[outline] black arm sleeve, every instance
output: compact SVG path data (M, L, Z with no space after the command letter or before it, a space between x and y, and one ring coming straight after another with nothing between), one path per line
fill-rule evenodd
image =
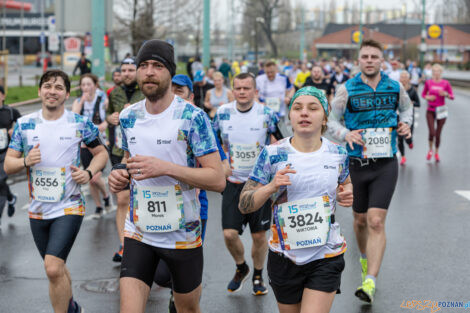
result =
M89 143L85 145L90 148L94 148L100 145L104 145L103 144L99 138L98 136L97 138L96 138L92 141Z
M417 93L415 88L413 86L409 95L411 100L413 103L414 107L420 107L420 99Z
M279 126L280 125L276 124L276 129L274 133L271 134L277 139L275 140L280 140L284 138L284 137L281 132L279 128Z

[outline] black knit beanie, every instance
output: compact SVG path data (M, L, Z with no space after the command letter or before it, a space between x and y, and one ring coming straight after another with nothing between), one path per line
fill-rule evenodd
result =
M137 69L142 62L149 60L154 60L162 63L169 71L172 77L175 75L176 67L174 60L174 51L173 46L166 42L161 40L156 39L152 39L147 41L142 45L137 54L136 61Z

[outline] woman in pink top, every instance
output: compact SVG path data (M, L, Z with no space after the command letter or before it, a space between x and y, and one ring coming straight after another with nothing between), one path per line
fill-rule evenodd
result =
M434 64L432 67L432 78L426 81L422 93L422 97L428 101L428 106L426 115L429 131L429 151L426 157L427 160L430 160L434 154L436 162L440 162L438 151L440 143L440 138L443 126L447 117L447 107L445 104L445 98L454 99L452 88L449 82L441 78L443 68L438 64ZM435 152L433 152L433 144L435 138Z

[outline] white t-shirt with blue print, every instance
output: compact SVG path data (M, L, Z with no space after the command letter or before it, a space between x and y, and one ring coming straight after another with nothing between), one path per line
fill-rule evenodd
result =
M123 110L120 114L120 122L123 138L123 149L129 152L130 157L137 155L154 157L183 166L193 168L197 167L196 158L218 151L214 133L206 114L200 109L179 97L175 96L174 100L166 110L158 114L149 114L145 106L146 100L142 100ZM125 227L125 236L141 241L152 246L171 249L188 249L202 246L201 234L200 205L196 196L196 189L169 176L162 176L138 181L133 180L131 185L144 186L179 186L183 199L183 204L177 208L182 210L183 219L180 224L181 228L175 231L154 233L142 231L134 222L135 213L131 210L126 220Z
M51 219L66 215L85 215L84 199L81 194L79 185L72 179L70 166L73 165L78 167L80 163L80 146L82 142L87 144L98 138L98 130L92 122L85 117L67 110L63 114L58 120L44 120L41 110L19 118L15 126L9 148L23 153L27 156L31 149L39 143L39 147L41 154L41 162L29 168L29 186L31 195L37 182L32 180L31 171L41 167L46 168L60 168L65 177L65 183L61 186L65 190L61 200L57 202L45 202L32 199L29 210L29 218L40 219Z
M223 105L218 109L213 121L214 130L219 133L222 140L223 148L227 156L232 170L232 175L227 179L233 183L245 183L255 163L256 158L265 145L269 144L270 140L270 134L276 133L278 119L275 113L269 108L255 101L251 109L246 112L240 112L237 108L235 101Z
M290 143L291 136L266 147L260 154L249 178L264 185L270 183L278 171L285 168L289 164L291 169L297 170L295 174L288 174L292 185L281 187L277 193L272 196L273 206L288 202L323 196L328 196L332 215L336 211L336 189L339 183L344 182L349 175L349 164L347 152L342 146L337 145L322 137L322 144L319 150L309 153L298 152ZM289 250L283 250L280 243L277 224L272 224L269 245L271 250L278 253L282 253L298 265L306 264L315 260L337 256L346 251L346 242L340 231L339 223L335 222L331 226L328 239L325 245L314 247Z

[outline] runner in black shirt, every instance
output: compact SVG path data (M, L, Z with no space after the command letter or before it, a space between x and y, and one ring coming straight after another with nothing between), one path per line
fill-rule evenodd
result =
M4 171L3 166L6 153L8 147L14 124L21 115L18 110L4 105L5 94L3 86L0 86L0 224L1 222L1 218L5 204L5 197L8 201L8 209L7 213L9 217L13 216L15 210L16 196L12 194L10 189L6 182L8 177Z
M326 95L329 102L331 102L331 86L329 82L325 79L324 78L324 74L322 68L317 65L312 68L311 72L311 76L307 78L303 86L305 87L308 86L312 86L316 88L324 91Z

